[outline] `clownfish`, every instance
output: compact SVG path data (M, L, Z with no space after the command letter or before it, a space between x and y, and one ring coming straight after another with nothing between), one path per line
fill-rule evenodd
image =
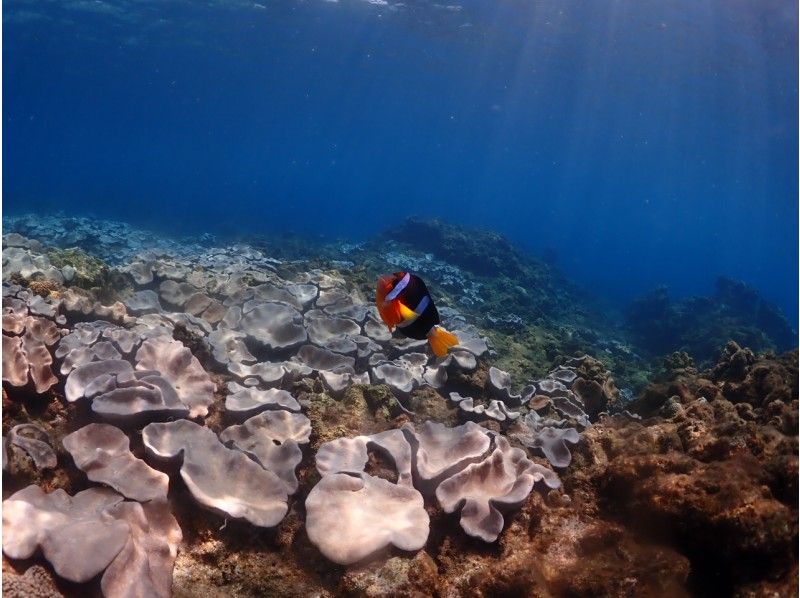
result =
M439 326L440 316L425 284L419 277L408 272L396 272L390 275L381 276L377 281L376 306L383 321L392 333L396 327L400 333L407 337L419 340L427 339L434 354L438 357L444 357L450 348L458 344L458 337Z

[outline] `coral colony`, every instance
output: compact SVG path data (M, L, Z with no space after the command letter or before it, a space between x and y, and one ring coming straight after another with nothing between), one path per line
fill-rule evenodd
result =
M7 221L3 244L3 590L14 596L100 591L105 596L235 595L431 594L680 595L699 591L789 594L796 589L797 501L797 352L757 354L731 341L705 370L684 353L672 355L660 369L640 354L664 341L650 335L640 345L604 340L607 323L592 330L574 291L547 266L526 258L500 237L484 238L438 223L407 222L395 239L426 239L417 253L396 241L321 248L319 255L276 258L259 242L230 245L160 239L126 225L90 219L23 217ZM437 360L424 342L389 334L372 302L373 274L401 266L427 277L441 302L442 323L461 341L446 357ZM682 308L654 295L632 306L635 337L648 313L664 312L677 322L688 318ZM756 348L788 342L785 321L770 311ZM732 316L730 295L746 291L721 281L718 307L706 305L706 314ZM524 284L524 298L508 303L508 279ZM620 392L608 368L622 371L626 392Z

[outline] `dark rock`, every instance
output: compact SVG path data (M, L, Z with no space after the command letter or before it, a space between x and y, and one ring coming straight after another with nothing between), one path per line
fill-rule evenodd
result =
M716 293L711 297L692 297L675 301L671 300L666 287L660 287L633 302L627 311L627 321L638 343L655 356L676 350L685 351L699 361L709 362L728 341L732 340L740 345L750 347L755 351L774 349L785 351L797 345L797 333L777 307L760 297L757 291L740 282L720 277L717 282Z

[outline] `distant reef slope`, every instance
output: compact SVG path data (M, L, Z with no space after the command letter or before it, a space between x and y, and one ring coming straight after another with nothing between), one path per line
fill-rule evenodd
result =
M720 276L716 283L715 294L707 297L691 297L672 301L666 287L660 287L633 302L627 311L627 320L637 346L649 354L659 355L674 351L685 351L702 363L710 363L727 341L734 341L757 352L772 351L784 352L797 346L797 334L779 308L762 298L757 291L744 283Z

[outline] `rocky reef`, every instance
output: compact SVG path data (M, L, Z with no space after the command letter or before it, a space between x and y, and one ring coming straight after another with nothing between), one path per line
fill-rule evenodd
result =
M627 318L636 345L649 354L659 356L675 351L685 351L700 363L711 364L723 346L731 340L758 352L771 351L784 352L797 346L797 334L779 309L762 298L756 291L742 282L721 277L716 281L715 294L708 297L691 297L675 301L670 298L667 287L660 287L633 302L628 309Z
M701 370L687 353L673 353L658 367L647 366L623 340L607 341L611 323L592 324L590 305L554 271L489 234L469 244L458 228L413 220L374 243L305 245L273 252L265 240L226 244L209 238L157 240L129 225L83 218L29 216L6 221L3 254L3 591L10 596L258 596L411 595L466 596L793 595L797 594L798 352L758 354L731 341L712 366ZM456 332L461 343L444 359L432 358L424 343L395 337L381 324L370 298L375 274L391 269L412 268L430 280L446 326ZM617 388L635 372L644 389L632 400ZM522 283L530 299L510 302L510 282Z

